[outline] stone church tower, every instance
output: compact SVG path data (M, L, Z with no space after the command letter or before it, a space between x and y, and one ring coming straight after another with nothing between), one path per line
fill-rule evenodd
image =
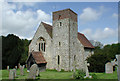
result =
M51 26L42 22L41 23L32 40L29 47L29 56L27 62L28 66L31 66L32 63L37 63L38 65L38 66L42 67L44 66L49 69L55 69L59 71L63 70L62 69L66 71L71 71L76 68L77 69L81 69L85 70L85 59L89 56L93 54L93 50L94 48L92 45L83 34L79 33L78 34L78 29L77 14L70 9L64 9L66 10L62 10L54 12L53 13L53 25ZM43 44L39 43L41 42L42 39ZM42 45L42 50L41 48ZM32 58L33 56L33 60Z
M53 12L53 45L54 57L53 57L55 62L56 62L54 66L56 67L54 68L61 69L69 70L72 68L70 67L72 62L73 62L73 55L75 59L76 57L76 52L75 54L76 49L77 33L78 29L77 25L78 27L77 22L77 14L71 10L69 9L65 10L59 11L56 12Z

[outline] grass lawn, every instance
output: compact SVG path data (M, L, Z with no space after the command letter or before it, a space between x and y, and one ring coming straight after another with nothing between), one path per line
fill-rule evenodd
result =
M93 73L97 75L97 79L118 79L117 75L117 71L114 71L113 74L109 73L111 74L101 73ZM90 74L92 74L91 72Z
M43 79L71 79L71 75L72 77L73 72L64 72L50 71L48 70L44 72L40 72L40 77L36 77L38 78ZM97 79L117 79L117 72L116 70L113 74L99 73L89 73L92 74L96 74L97 75ZM25 67L24 72L24 76L20 76L20 71L18 68L17 72L17 76L16 79L27 79L28 75L27 69ZM2 70L2 79L9 79L9 71L5 70Z

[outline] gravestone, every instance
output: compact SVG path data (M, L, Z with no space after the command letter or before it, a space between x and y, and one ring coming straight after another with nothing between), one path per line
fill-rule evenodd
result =
M14 77L18 76L16 74L16 69L13 69L14 75Z
M88 65L89 67L90 65L90 64L86 62L88 61L85 61L85 65L86 71L86 76L83 78L88 78L86 77L91 78L93 77L89 75Z
M105 73L113 73L113 66L111 62L109 62L105 64Z
M40 70L41 69L37 68L36 76L39 76L40 74Z
M24 75L24 64L22 67L20 64L20 75Z
M9 71L9 66L7 66L7 70Z
M28 75L28 79L35 79L36 77L37 72L38 68L37 64L33 64L30 68L30 71Z
M120 55L116 55L117 61L117 69L118 81L120 81Z
M9 71L9 79L15 79L16 75L16 69L13 69Z
M15 77L14 78L14 74L13 70L10 70L9 73L9 79L14 79Z

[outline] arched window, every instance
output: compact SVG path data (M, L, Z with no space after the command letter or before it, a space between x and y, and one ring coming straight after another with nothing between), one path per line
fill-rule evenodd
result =
M60 56L58 54L58 66L60 63Z
M45 50L45 42L44 44L44 52Z
M41 49L43 52L43 43L41 43Z
M39 44L39 51L41 51L45 52L46 48L46 44L44 38L40 37L38 40Z

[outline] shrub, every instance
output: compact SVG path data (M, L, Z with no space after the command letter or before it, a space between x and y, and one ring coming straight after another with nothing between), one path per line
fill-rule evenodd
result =
M61 69L60 73L61 72L65 72L64 69Z
M83 70L76 70L76 71L73 75L74 78L77 79L84 79L85 73Z
M90 74L91 77L92 75L92 79L97 79L97 75L95 74Z

